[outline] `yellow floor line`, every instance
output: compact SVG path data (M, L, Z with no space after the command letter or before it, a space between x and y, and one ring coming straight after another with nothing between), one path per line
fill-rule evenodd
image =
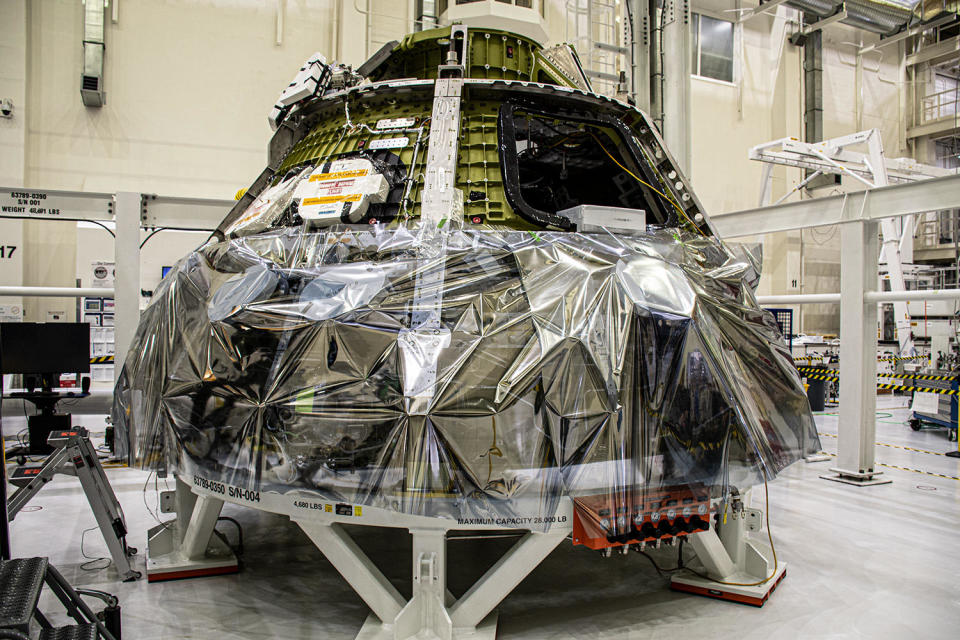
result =
M883 463L881 462L876 462L877 465L889 468L906 471L952 480L960 481L960 477L942 474L916 469ZM832 457L837 457L837 454L829 452L822 452Z
M905 446L879 442L875 442L876 445L905 450L939 456L945 456L945 453L919 449ZM828 437L837 438L836 434L818 432L818 435Z

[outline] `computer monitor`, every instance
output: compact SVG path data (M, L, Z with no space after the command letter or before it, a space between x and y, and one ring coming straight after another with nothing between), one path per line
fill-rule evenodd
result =
M162 278L165 278L172 269L174 267L170 266L162 266Z
M0 373L40 374L85 373L90 371L90 325L86 323L47 323L5 322L0 324Z
M52 430L71 428L71 414L56 414L56 408L60 395L53 390L61 373L84 373L90 371L90 325L86 323L30 323L6 322L0 324L0 373L15 373L24 374L24 382L27 392L19 397L36 405L39 412L28 417L29 445L25 452L31 455L42 455L50 453L52 449L47 441ZM41 388L41 393L34 393L33 388Z

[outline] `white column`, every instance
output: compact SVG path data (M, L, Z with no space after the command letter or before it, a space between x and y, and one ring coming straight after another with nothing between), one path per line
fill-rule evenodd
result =
M863 295L874 287L879 249L877 222L860 222L841 225L841 314L840 377L845 382L841 385L838 436L838 466L830 470L837 474L820 477L858 485L880 484L891 481L875 477L883 473L875 471L875 444L877 321L877 303L867 303Z
M139 322L140 284L140 241L141 193L121 192L115 195L116 234L115 241L115 353L114 373L117 378Z
M412 597L395 619L395 638L417 638L422 637L453 638L453 624L446 606L447 595L446 586L446 531L441 529L410 529L413 538L412 553L413 566L412 579Z
M691 86L690 71L691 59L690 42L689 5L679 0L673 0L668 3L663 36L664 58L664 74L665 82L663 99L664 119L664 137L670 152L679 165L682 172L689 178L691 174L691 146L690 133L691 111Z
M633 21L633 31L635 35L632 52L634 65L632 72L632 91L635 96L637 107L650 115L650 89L649 42L645 32L649 23L649 3L641 0L625 0L630 4Z

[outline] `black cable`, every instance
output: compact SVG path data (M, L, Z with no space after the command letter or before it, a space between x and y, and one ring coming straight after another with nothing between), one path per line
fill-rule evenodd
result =
M243 555L243 529L241 524L234 518L226 516L221 516L216 520L230 522L236 526L238 535L238 543L235 552L238 556ZM222 539L230 546L229 543L223 535Z
M144 246L153 236L162 231L169 230L164 227L159 227L147 235L147 236L140 244L139 248L142 249Z
M637 550L641 555L648 559L660 576L666 578L671 574L683 570L682 559L678 560L678 566L671 569L665 569L660 567L652 556L643 551ZM679 550L682 554L682 545Z
M95 557L87 555L84 549L85 537L88 532L98 529L99 527L95 526L83 530L81 536L81 555L88 560L88 561L80 565L81 570L88 571L99 571L109 567L112 561L109 557ZM106 565L94 567L93 564L102 560L107 560Z
M114 231L112 230L104 224L98 221L94 220L85 220L85 222L90 222L97 225L101 227L108 232L111 236L116 237Z

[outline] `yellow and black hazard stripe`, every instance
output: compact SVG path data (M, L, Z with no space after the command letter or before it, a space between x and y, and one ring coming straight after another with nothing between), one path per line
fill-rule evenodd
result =
M960 481L960 477L917 469L882 463L876 463L882 466L889 468L912 472L946 479L950 479Z
M827 369L820 367L810 367L798 366L797 370L803 373L824 374L835 374L838 372L834 369Z
M878 377L883 377L903 379L931 380L934 381L956 381L959 376L952 375L946 376L942 375L895 373L878 373Z
M906 385L900 385L888 383L877 383L877 389L892 390L917 391L947 395L960 395L960 391L952 389L948 389L929 387L922 387ZM798 371L807 379L818 380L839 380L839 376L835 372L827 370L811 367L797 367ZM926 378L918 377L916 379L945 380L955 380L957 376L930 376ZM912 376L893 374L878 374L879 377L892 378L907 378Z
M106 356L90 357L90 364L110 364L114 363L114 356L110 355Z
M823 362L825 359L825 357L819 356L803 356L799 357L795 357L793 361L806 361L811 362L809 361Z
M898 385L883 383L877 383L877 389L909 391L930 393L944 395L960 395L960 390L954 389L947 389L928 387L919 387L903 385Z
M929 356L925 355L916 355L912 356L896 356L878 357L878 361L893 362L897 362L907 360L916 360L918 359L929 360Z
M876 462L877 465L889 468L937 477L945 479L960 481L960 477L917 469L888 464L880 462ZM829 452L822 452L832 457L837 457L837 454Z

